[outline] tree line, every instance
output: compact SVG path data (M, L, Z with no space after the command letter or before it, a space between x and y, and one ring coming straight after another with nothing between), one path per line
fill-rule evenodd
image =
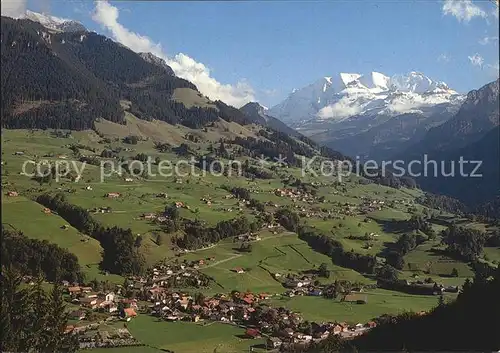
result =
M192 249L197 249L212 244L216 243L221 240L256 231L261 228L257 222L250 222L247 217L242 216L231 220L226 220L218 222L214 227L209 227L203 222L199 220L185 220L183 227L184 233L183 237L179 237L175 240L177 245L183 248Z
M145 261L136 245L136 241L130 229L125 229L117 227L104 227L91 217L90 213L81 207L70 204L62 193L58 193L53 196L49 194L43 194L37 197L36 201L41 204L56 212L75 228L99 241L103 249L103 259L100 265L102 269L114 273L123 275L132 274L141 274L145 268Z
M287 230L298 233L299 238L303 240L316 251L330 257L333 263L339 266L352 269L362 273L366 273L370 274L374 273L377 262L374 256L358 254L353 250L349 251L345 251L342 244L338 241L327 235L321 234L315 229L309 226L300 224L300 217L293 211L286 209L280 209L275 214L276 220Z
M52 244L45 240L30 239L21 233L9 231L2 226L2 233L1 252L2 264L15 268L23 274L35 277L43 276L47 280L53 282L64 280L71 282L83 283L84 275L81 270L77 257L72 253L65 249L61 248L56 244Z

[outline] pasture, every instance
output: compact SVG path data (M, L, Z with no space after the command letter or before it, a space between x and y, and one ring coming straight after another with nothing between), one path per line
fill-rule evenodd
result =
M209 353L216 352L233 353L248 352L250 346L257 346L261 345L265 342L260 339L247 339L243 337L245 331L239 327L227 324L215 323L207 323L206 325L202 322L198 323L176 322L172 323L163 321L159 321L155 318L145 315L140 315L128 324L128 328L132 335L141 342L151 347L155 347L161 349L168 349L175 352L190 353Z

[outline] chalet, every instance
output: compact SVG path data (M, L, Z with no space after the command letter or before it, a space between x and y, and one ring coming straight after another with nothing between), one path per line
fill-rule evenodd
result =
M121 301L123 304L125 308L129 308L138 309L137 300L135 299L122 299Z
M117 192L109 192L111 193L107 193L106 196L108 198L116 198L120 197L121 194Z
M125 181L128 182L133 182L133 178L125 178Z
M86 316L86 315L85 311L81 310L74 310L76 311L72 311L69 315L70 318L76 320L83 320Z
M92 287L80 287L81 291L81 292L85 293L89 293L92 292Z
M51 214L51 210L48 208L44 208L43 211L45 214Z
M313 323L313 338L322 339L326 339L329 335L330 333L327 325L320 325Z
M12 197L16 197L18 196L18 192L14 191L8 191L7 194L7 196Z
M137 315L136 311L132 308L126 308L123 310L123 314L125 318L136 317Z
M13 154L15 155L24 155L24 152L20 151L18 151Z
M341 333L342 332L346 332L349 331L349 326L346 322L342 322L338 324L342 329Z
M246 296L242 298L241 297L242 302L249 305L253 305L251 304L255 301L253 299L247 296Z
M241 274L245 272L243 268L239 267L235 268L231 271L238 273L239 274Z
M352 294L347 294L343 299L344 302L347 302L361 304L366 304L367 302L367 297L366 295Z
M204 303L207 307L212 308L217 307L219 304L219 300L213 298L208 300Z
M319 289L314 289L310 291L309 294L311 296L320 296L322 295L322 291Z
M80 293L81 292L81 288L79 286L75 286L73 287L68 287L67 290L70 295L75 295Z
M293 329L288 327L284 329L280 332L280 335L283 337L292 337L294 333Z
M342 333L344 329L342 325L337 324L332 327L331 326L330 332L336 335Z
M188 309L187 308L189 304L190 299L187 297L183 297L177 300L178 305L184 309Z
M104 301L99 304L100 310L105 312L112 313L117 311L118 309L117 305L113 302L108 301Z
M149 220L155 219L156 218L156 214L154 213L145 213L140 216L144 219Z
M165 320L170 321L176 321L180 320L180 317L176 315L171 314L166 316L165 315Z
M311 335L307 335L300 332L295 332L293 335L294 339L298 341L303 341L307 342L311 341L313 337Z
M113 302L115 298L115 293L113 292L107 292L105 293L99 293L99 297L103 299L107 302Z
M177 208L181 208L185 206L186 205L182 202L180 201L176 201L178 202L175 202L175 207Z
M80 301L81 305L85 307L92 308L90 309L95 309L97 305L97 298L81 298Z

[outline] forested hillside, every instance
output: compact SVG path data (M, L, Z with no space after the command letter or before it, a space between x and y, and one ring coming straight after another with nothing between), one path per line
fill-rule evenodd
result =
M150 56L140 55L104 36L89 32L55 33L37 23L27 20L14 20L10 18L2 17L2 54L1 58L2 70L2 125L11 128L52 128L82 130L92 128L94 119L101 118L115 122L123 122L124 113L119 100L126 100L131 102L129 110L139 118L147 120L157 119L173 124L179 123L194 128L199 128L220 118L244 124L245 118L241 112L220 102L216 102L216 108L185 107L182 103L171 100L174 89L179 88L197 89L192 83L174 76L172 70L165 64L151 60Z

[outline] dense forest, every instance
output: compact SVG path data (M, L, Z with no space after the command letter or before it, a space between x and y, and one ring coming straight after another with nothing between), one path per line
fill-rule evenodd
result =
M484 221L496 224L500 224L500 196L498 196L490 201L489 201L479 205L474 209L474 214L480 219Z
M354 345L360 350L400 350L404 349L412 351L416 350L425 351L431 350L436 351L496 351L500 346L500 337L498 333L498 319L500 315L500 267L498 267L493 278L485 278L478 275L473 283L467 280L456 301L449 303L442 302L428 315L420 316L409 313L396 316L381 317L378 321L379 325L368 334L354 341ZM479 323L472 326L471 323Z
M183 248L192 249L197 249L217 242L221 240L256 231L260 228L258 224L249 222L249 220L245 217L240 217L230 220L221 221L213 227L208 227L204 222L197 220L184 220L183 231L184 229L184 236L176 239L177 245Z
M1 92L2 126L14 128L59 128L80 130L90 128L95 117L102 117L108 120L118 122L122 121L123 115L119 103L119 96L117 92L111 89L102 88L106 86L86 68L65 62L65 55L55 55L46 39L48 35L44 27L31 21L19 21L8 18L1 17ZM59 39L54 38L54 42Z
M471 261L475 260L482 255L484 245L487 239L486 234L476 229L468 227L460 227L455 225L451 225L441 233L443 244L447 245L446 251L452 256L465 261Z
M115 122L123 122L124 112L120 105L120 99L131 101L130 111L142 119L148 120L157 119L173 124L181 124L193 128L200 128L221 117L226 120L245 124L245 117L240 111L221 102L216 102L216 108L186 108L183 104L171 100L172 93L177 88L197 89L192 83L174 76L171 68L150 63L129 49L103 36L91 32L49 33L42 25L26 20L18 20L2 17L1 27L2 105L2 125L11 128L51 128L80 130L92 128L95 118L102 118Z
M467 211L467 207L460 201L456 199L449 196L429 193L425 193L425 195L418 198L417 202L427 207L448 212L459 215L463 214Z

